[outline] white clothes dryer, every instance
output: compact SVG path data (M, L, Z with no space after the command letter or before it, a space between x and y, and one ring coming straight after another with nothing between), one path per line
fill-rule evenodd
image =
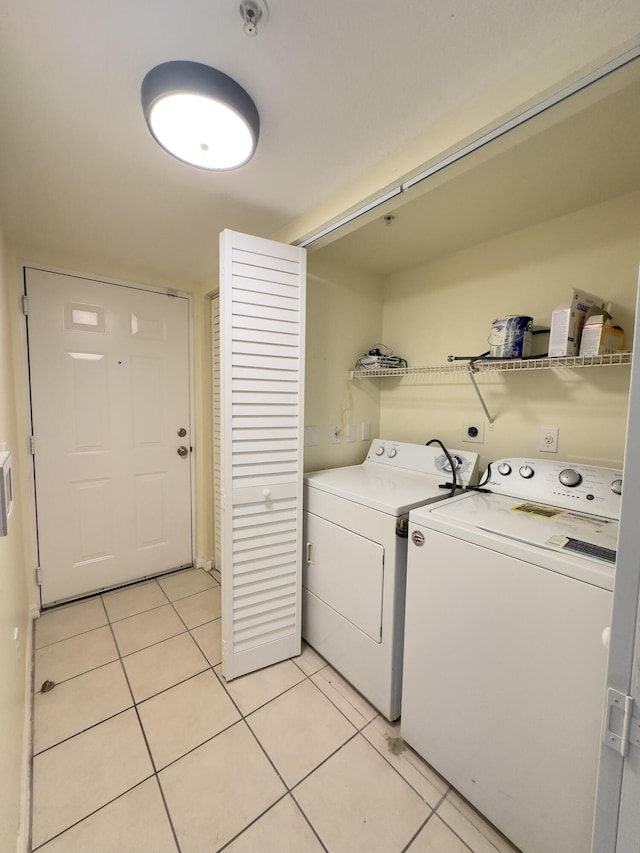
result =
M451 467L442 448L374 439L363 464L309 473L304 478L304 531L302 636L315 649L389 720L397 719L400 712L408 518L409 511L418 506L447 498L451 491ZM458 486L478 482L478 455L474 453L450 450Z
M491 493L471 492L436 507L420 508L410 513L402 727L402 737L525 853L585 853L590 849L604 699L607 652L622 484L622 471L536 459L516 458L493 462L486 487Z

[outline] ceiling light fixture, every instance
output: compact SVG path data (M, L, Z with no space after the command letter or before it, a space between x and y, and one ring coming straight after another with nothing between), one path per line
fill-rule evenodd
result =
M204 64L190 61L171 61L158 65L149 71L142 82L141 97L144 115L151 134L162 147L179 160L203 169L214 170L229 170L243 165L253 156L259 137L260 121L257 109L252 99L238 83L222 72Z

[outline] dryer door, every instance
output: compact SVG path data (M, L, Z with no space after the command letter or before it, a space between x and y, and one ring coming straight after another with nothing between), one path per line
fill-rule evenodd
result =
M384 547L352 531L305 511L304 516L304 540L306 549L303 560L303 587L313 594L376 642L381 643L384 566Z

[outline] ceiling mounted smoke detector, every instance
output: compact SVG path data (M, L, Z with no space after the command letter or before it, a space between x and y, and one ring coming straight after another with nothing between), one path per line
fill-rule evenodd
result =
M240 7L240 14L244 22L243 28L246 35L254 38L258 33L258 23L261 22L263 26L266 22L268 14L268 9L265 0L242 0Z
M157 66L147 73L142 83L141 94L142 107L149 130L159 144L173 156L189 164L208 170L230 170L245 164L253 155L259 138L260 122L257 108L248 93L234 80L222 72L204 64L188 61L170 61Z

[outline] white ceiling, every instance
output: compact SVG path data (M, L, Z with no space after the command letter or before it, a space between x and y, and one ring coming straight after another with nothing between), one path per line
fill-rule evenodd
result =
M215 281L218 232L227 227L267 236L351 183L519 70L571 50L575 69L640 35L640 4L635 0L482 0L347 0L269 0L269 18L254 40L243 33L238 0L66 0L0 0L0 219L7 241L43 262L60 263L65 257L83 259L107 272L116 265L144 277L190 283ZM172 59L189 59L213 65L236 79L254 98L262 121L258 151L247 167L227 173L207 173L174 160L153 142L141 113L139 93L141 81L151 67Z
M342 229L337 240L332 235L316 243L323 257L383 276L416 266L439 257L640 189L640 59L636 59L495 141L465 157Z

